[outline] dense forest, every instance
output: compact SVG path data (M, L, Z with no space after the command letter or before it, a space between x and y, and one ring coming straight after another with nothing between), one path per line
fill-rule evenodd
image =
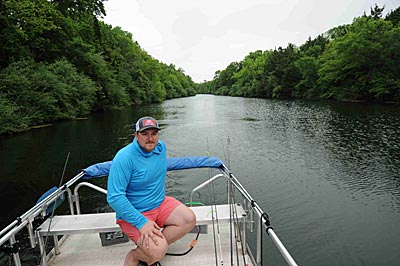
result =
M258 51L252 52L240 62L231 62L226 69L216 72L213 80L199 84L198 92L236 96L287 99L327 99L345 101L367 101L400 102L400 8L391 11L382 19L384 8L376 5L371 10L370 15L365 14L360 17L354 19L352 24L335 27L313 39L309 38L300 48L290 43L286 48L280 47L274 50Z
M26 130L35 125L41 125L55 121L85 116L95 111L163 101L172 98L194 95L196 85L189 76L185 75L182 69L178 69L173 65L167 65L153 58L134 41L131 34L117 27L105 24L101 19L106 15L102 0L0 0L0 135Z
M272 50L252 52L240 62L232 62L226 69L217 71L213 80L196 85L182 70L173 65L167 65L152 57L136 43L131 33L105 23L101 20L106 14L102 0L0 0L0 135L23 131L35 126L61 120L83 117L95 111L161 102L166 99L189 96L198 93L209 93L221 95L286 99L328 99L344 101L367 101L400 102L400 8L391 11L383 18L384 7L372 6L370 14L355 18L352 24L335 27L298 47L292 44Z

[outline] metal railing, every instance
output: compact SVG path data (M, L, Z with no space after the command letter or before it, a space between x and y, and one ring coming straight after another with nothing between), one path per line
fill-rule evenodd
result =
M4 249L6 242L9 241L8 247L11 252L13 257L14 265L19 266L21 265L21 262L19 254L19 250L16 245L17 243L15 238L17 234L26 228L28 232L31 247L35 248L37 243L33 225L34 220L38 217L45 217L47 209L59 199L64 193L68 193L68 200L71 214L74 214L73 199L71 191L69 187L79 180L85 173L81 172L61 187L56 190L40 202L34 206L15 220L0 232L0 246Z
M266 214L251 196L238 180L229 170L225 165L222 165L220 169L223 174L218 174L212 177L196 187L191 191L190 198L190 202L193 202L193 197L194 193L212 183L217 179L222 178L226 178L228 185L228 203L230 203L230 199L229 195L232 186L239 192L246 201L246 205L248 205L251 209L250 214L247 221L250 225L250 231L253 232L253 223L255 218L261 222L258 224L256 234L257 237L256 242L256 257L255 261L257 265L261 265L262 259L261 241L262 233L262 224L265 229L267 233L289 266L297 266L297 264L286 248L272 228L267 214ZM254 213L256 216L254 218ZM252 256L254 254L249 254Z
M14 221L0 232L0 246L2 246L8 241L11 248L16 244L15 235L25 228L27 228L32 249L36 246L37 242L33 226L33 221L39 216L45 217L47 208L59 198L62 194L67 193L69 206L71 214L75 214L74 203L76 208L76 213L80 215L80 207L78 189L85 186L107 195L107 190L87 182L82 182L76 185L72 195L70 187L78 181L85 173L81 172L29 210ZM262 254L261 245L262 225L289 266L297 266L297 264L276 234L271 226L267 215L245 189L238 180L229 170L224 164L220 168L222 174L218 174L212 177L193 189L190 195L190 202L192 202L194 193L220 178L225 178L228 182L228 203L230 202L229 195L229 190L232 187L238 191L247 202L246 204L250 206L251 210L247 219L252 232L253 228L252 221L257 220L263 221L258 224L256 232L257 236L256 243L256 260L257 265L261 265L261 258ZM20 266L21 262L18 250L14 250L13 255L14 266Z
M74 189L74 195L73 195L76 208L77 214L81 214L80 206L79 195L78 191L81 187L85 186L97 191L101 193L106 195L107 194L107 190L104 189L91 183L86 182L82 182L78 184L77 184Z
M225 165L221 165L221 171L226 175L228 179L230 184L234 186L236 190L240 192L240 193L250 204L251 209L256 214L256 218L262 221L262 223L267 233L283 257L286 261L288 265L293 266L297 266L297 264L286 248L280 240L274 231L270 224L268 216L261 208L251 196L238 180L229 170ZM257 265L261 265L261 256L262 252L261 247L261 224L260 222L258 227L257 225L257 256L256 261Z

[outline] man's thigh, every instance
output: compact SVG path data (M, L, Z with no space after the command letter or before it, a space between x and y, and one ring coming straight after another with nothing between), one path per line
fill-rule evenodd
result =
M192 210L183 204L177 206L174 210L169 216L165 223L166 227L168 225L175 225L180 226L178 225L186 224L192 222L195 217L195 216Z
M162 204L157 208L158 210L157 217L155 221L160 227L163 227L170 224L167 223L168 220L173 214L177 208L180 208L180 206L184 206L181 202L176 199L172 197L166 196Z
M127 222L123 220L118 220L117 222L120 226L122 230L133 242L137 244L137 249L140 249L147 257L151 257L157 254L162 257L165 253L167 251L168 245L168 244L165 238L159 238L158 236L158 245L156 245L153 241L149 241L149 248L141 246L140 239L139 241L140 235L140 233L138 229L134 226Z

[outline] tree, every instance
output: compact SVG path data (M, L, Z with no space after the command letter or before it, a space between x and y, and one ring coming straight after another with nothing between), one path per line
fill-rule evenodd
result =
M89 112L109 108L120 108L135 104L162 102L167 96L167 88L169 97L180 97L195 94L194 83L185 73L183 69L169 68L149 55L133 40L132 35L118 27L113 28L99 20L105 13L103 0L2 0L0 4L0 69L2 81L0 85L1 111L5 113L4 127L2 132L25 129L29 126L61 119L66 119L86 114ZM21 123L10 123L13 119Z
M102 17L106 15L104 4L104 0L50 0L50 2L54 3L58 10L59 10L66 16L70 17L79 18L88 14L92 15L96 17Z
M272 97L277 98L281 98L286 99L292 97L293 90L299 81L301 76L294 62L300 58L300 54L297 48L293 44L289 44L287 48L278 47L278 49L273 51L267 63L265 71L270 75L269 80L274 84L273 87L269 86L272 90Z
M241 63L233 62L228 65L228 66L225 70L216 72L215 75L214 89L219 88L225 88L222 90L218 90L220 94L225 95L233 95L235 94L230 94L231 92L232 86L235 82L234 75L240 70L242 66Z
M240 64L240 69L233 76L235 83L232 89L233 95L251 97L266 97L265 88L265 80L264 69L269 56L269 51L264 51L259 50L249 54Z
M348 32L349 25L342 25L335 27L327 31L327 37L330 39L328 40L332 40L345 36Z
M395 40L398 35L398 29L393 27L391 23L383 20L371 19L367 17L362 17L355 20L351 26L348 34L331 42L327 50L321 58L322 63L319 72L319 80L325 90L324 97L333 98L343 100L370 100L377 97L382 99L383 95L391 94L391 90L395 90L399 79L394 76L398 73L398 67L393 65L399 62L398 52L394 51L399 47L399 39Z
M374 19L381 19L382 17L382 13L385 7L379 7L376 3L374 7L375 8L371 8L371 17Z
M303 56L294 63L296 67L298 72L301 76L300 81L296 84L292 94L294 98L319 98L319 93L317 84L318 78L319 61L317 58L309 56Z
M5 68L11 61L23 59L31 57L41 61L49 59L52 60L59 52L57 45L57 40L61 40L66 36L61 36L59 21L61 25L63 21L56 9L45 0L32 1L28 0L12 1L14 0L3 0L1 6L0 24L1 24L0 34L2 42L0 48L1 51L0 66Z
M57 61L51 64L39 63L31 61L19 61L11 64L0 72L0 92L5 111L4 125L0 124L2 128L0 132L6 132L10 130L17 130L26 129L30 126L46 123L57 120L76 117L89 114L94 103L96 87L92 81L82 74L77 72L74 66L65 60ZM18 117L13 123L10 119Z
M250 97L283 98L325 98L338 100L367 101L400 101L400 85L400 29L399 25L400 17L400 7L389 13L383 21L382 16L384 7L374 6L371 10L371 14L354 19L353 24L337 26L318 36L314 39L309 38L305 43L298 48L291 43L285 48L280 47L272 51L256 51L251 53L238 63L232 62L226 69L216 71L214 79L198 86L198 90L219 94Z
M398 8L393 11L389 12L385 18L385 20L391 21L393 24L393 25L398 27L400 24L400 7Z

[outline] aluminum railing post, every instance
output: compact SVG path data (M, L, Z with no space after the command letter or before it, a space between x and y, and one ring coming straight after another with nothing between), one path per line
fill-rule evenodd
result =
M257 224L256 241L256 261L257 265L261 265L261 254L262 256L261 246L262 236L261 231L262 225L261 227L261 222L258 222Z
M15 254L13 251L13 258L15 266L21 266L21 262L19 254L19 252L15 252ZM16 244L15 234L10 237L10 241L11 247L15 245L13 244Z

